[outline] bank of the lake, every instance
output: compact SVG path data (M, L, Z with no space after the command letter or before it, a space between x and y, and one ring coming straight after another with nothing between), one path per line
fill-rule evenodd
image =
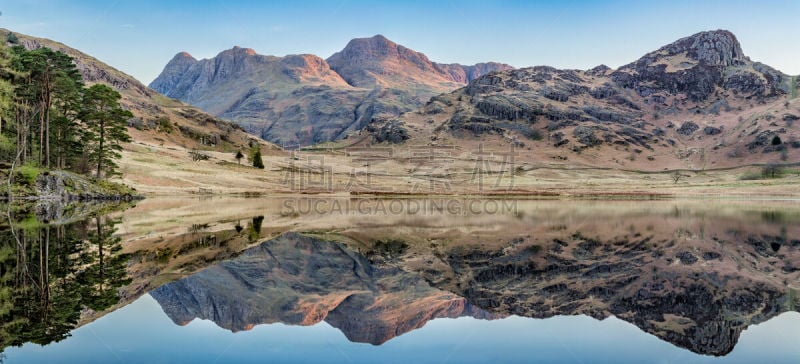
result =
M0 172L4 182L0 188L0 199L7 201L19 200L24 201L52 201L63 202L86 201L132 201L144 198L135 189L123 184L102 179L92 178L61 170L46 170L28 166L23 166L13 171L13 175L10 179L7 171Z

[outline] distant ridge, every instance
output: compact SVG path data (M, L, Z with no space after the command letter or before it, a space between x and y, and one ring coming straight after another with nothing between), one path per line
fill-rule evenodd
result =
M382 116L395 116L419 107L432 96L464 86L467 82L489 72L511 69L508 65L492 62L466 66L458 64L441 64L430 61L425 55L395 43L380 34L373 37L352 39L344 49L325 60L313 55L291 55L283 57L260 55L251 49L236 47L222 52L210 59L197 60L186 52L177 53L150 86L158 92L191 104L217 116L237 122L251 132L267 140L284 145L306 145L339 139L362 128L374 118Z

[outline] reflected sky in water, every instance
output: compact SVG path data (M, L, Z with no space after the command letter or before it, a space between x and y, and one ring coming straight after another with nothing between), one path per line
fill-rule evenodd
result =
M800 355L800 314L795 312L785 313L767 322L749 327L743 334L735 350L725 357L702 356L675 346L644 333L632 324L613 318L600 321L584 316L561 316L542 320L514 316L494 321L477 320L472 318L444 319L433 320L422 329L410 332L379 346L349 342L342 333L324 322L309 327L287 326L282 324L260 325L249 331L234 333L220 328L210 321L195 320L183 327L174 324L163 312L155 300L146 295L131 304L73 332L73 336L62 342L50 344L45 350L37 344L27 344L20 348L7 348L5 363L158 363L167 362L212 363L240 362L249 363L409 363L561 362L668 363L751 363L755 362L796 363Z

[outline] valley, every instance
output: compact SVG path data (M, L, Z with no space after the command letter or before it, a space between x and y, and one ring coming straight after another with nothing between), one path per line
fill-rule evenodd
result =
M73 56L86 82L111 84L122 93L122 104L136 115L127 128L134 141L123 146L120 181L147 195L206 194L405 194L504 195L549 197L614 196L790 196L798 194L800 143L796 120L800 112L795 79L747 58L732 33L722 31L702 32L663 47L616 71L603 66L584 71L540 67L507 70L501 65L465 67L432 63L422 55L379 36L354 40L343 51L325 60L311 55L279 57L263 56L242 47L226 51L213 60L197 60L180 52L154 84L169 94L180 91L208 112L221 115L232 107L211 105L226 100L234 101L253 87L285 94L284 107L304 99L295 91L326 83L323 93L309 96L309 102L345 106L327 93L345 89L350 96L371 87L405 89L413 85L426 85L410 105L389 113L372 113L353 125L351 112L343 125L326 115L322 126L301 127L312 134L327 133L322 143L300 148L283 148L249 133L248 122L227 121L163 95L89 56L54 41L18 35L26 48L51 47ZM260 114L253 117L295 135L299 124ZM236 160L235 154L260 149L266 169L251 168L249 156ZM217 76L202 73L231 68ZM205 79L212 83L198 89L198 82ZM363 54L363 60L353 60L354 54ZM379 104L391 99L377 97ZM290 88L277 87L290 81Z

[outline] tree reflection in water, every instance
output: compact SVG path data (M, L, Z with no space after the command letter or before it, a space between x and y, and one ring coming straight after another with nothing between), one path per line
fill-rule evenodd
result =
M118 288L130 282L126 277L127 256L121 253L121 240L113 236L118 219L98 216L85 220L66 224L54 225L39 222L32 214L21 220L15 220L9 210L5 223L0 226L0 351L9 346L20 346L27 342L46 344L63 340L78 323L83 310L101 311L119 302Z

